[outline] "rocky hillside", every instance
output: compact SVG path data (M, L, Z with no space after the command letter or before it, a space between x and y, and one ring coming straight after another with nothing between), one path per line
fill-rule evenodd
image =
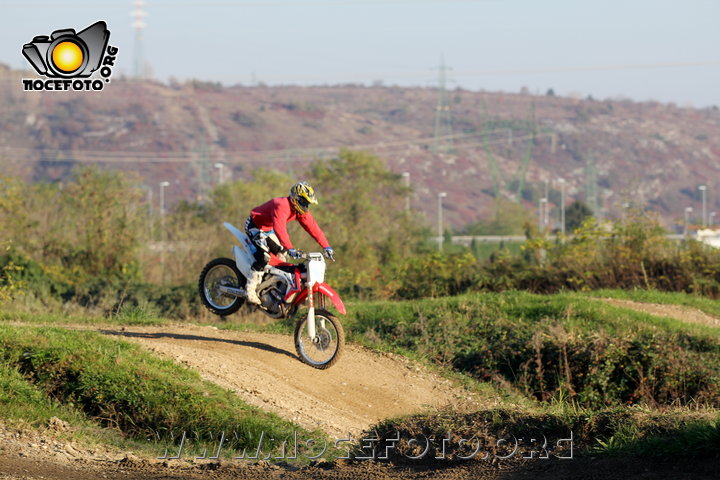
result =
M624 204L646 205L660 213L668 225L682 218L685 206L693 206L698 220L701 207L698 185L708 183L708 212L720 208L720 200L714 180L720 172L720 112L717 107L699 110L658 103L561 98L556 96L449 90L437 123L438 90L431 88L363 87L350 85L309 87L224 87L206 83L165 84L114 79L102 92L23 92L19 73L0 66L0 163L4 174L19 175L31 180L61 180L77 162L102 162L109 167L137 172L157 194L159 181L171 181L165 195L169 205L182 199L200 199L217 181L244 178L256 167L275 168L301 175L304 167L313 159L330 157L343 147L372 150L385 159L392 171L408 173L415 192L411 203L433 222L437 213L437 192L446 191L446 218L455 228L491 215L495 196L518 198L533 212L547 187L552 204L559 203L559 177L565 178L568 202L577 198L593 204L593 189L602 215L619 216ZM442 137L435 141L436 129Z

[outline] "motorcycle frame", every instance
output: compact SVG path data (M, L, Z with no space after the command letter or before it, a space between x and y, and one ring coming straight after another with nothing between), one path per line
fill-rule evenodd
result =
M329 285L324 282L325 266L325 261L322 253L312 252L304 255L307 265L306 282L303 289L302 277L296 269L294 277L286 272L269 265L265 267L266 271L283 274L291 283L291 287L285 297L284 301L298 307L307 299L309 309L307 319L308 336L312 339L316 339L315 306L315 297L317 293L322 308L325 302L321 300L321 296L329 297L336 309L342 314L346 315L346 309L339 295ZM236 237L240 245L234 245L232 250L236 265L241 274L248 278L252 273L252 265L254 261L254 253L256 248L246 234L228 222L224 222L223 226ZM323 321L320 326L324 328Z

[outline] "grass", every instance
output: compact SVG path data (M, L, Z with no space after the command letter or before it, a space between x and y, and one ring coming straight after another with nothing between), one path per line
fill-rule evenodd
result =
M93 421L80 410L70 405L62 403L46 394L41 388L30 382L12 365L2 361L0 365L0 401L1 417L4 423L21 428L31 428L42 430L51 427L51 420L54 416L70 424L68 430L63 432L55 430L53 433L61 438L73 441L89 447L108 445L120 450L132 450L150 456L156 455L159 447L153 442L140 441L123 435L119 430L103 428L97 423Z
M0 322L17 322L25 324L48 325L93 325L136 326L159 326L171 323L169 320L158 317L150 317L136 311L130 311L107 317L89 314L75 313L70 314L47 312L49 313L35 313L15 310L13 311L0 311Z
M363 330L374 329L382 330L394 325L413 323L421 318L450 313L456 320L481 322L510 320L518 327L531 328L548 320L561 321L565 327L587 329L603 328L610 333L619 334L643 330L662 330L666 332L678 332L689 331L702 336L716 336L717 328L688 324L675 320L651 315L629 309L588 301L583 293L566 293L551 295L532 294L518 291L500 293L473 293L450 297L394 302L383 301L351 303L351 324Z
M36 426L43 426L52 415L63 418L87 433L90 438L96 438L102 427L123 434L109 440L120 447L129 440L148 444L147 448L179 440L181 432L188 432L198 445L223 431L232 436L226 443L227 452L238 452L245 448L254 449L263 431L268 449L277 449L282 441L293 437L294 432L315 438L325 438L321 432L308 432L294 424L244 403L231 391L222 389L202 379L193 371L149 354L134 344L108 338L93 332L72 331L54 327L17 327L4 325L0 327L0 384L4 387L0 399L4 418L25 420Z

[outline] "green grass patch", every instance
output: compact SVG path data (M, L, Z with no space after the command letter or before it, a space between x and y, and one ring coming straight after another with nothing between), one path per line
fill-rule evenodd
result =
M150 456L156 455L159 449L157 442L142 441L125 436L119 430L103 428L77 408L59 401L49 396L39 387L25 378L16 368L2 361L0 368L0 415L4 423L22 428L28 427L41 431L50 430L52 435L62 439L70 440L91 447L102 445L111 446L121 450L131 450ZM57 429L57 420L53 423L54 418L67 423L68 429Z
M278 449L284 439L292 439L295 431L307 438L325 438L321 432L309 432L272 414L264 412L243 402L231 391L222 389L200 378L197 373L166 360L155 357L134 344L105 337L95 332L73 331L52 327L17 327L0 325L0 361L3 386L8 390L0 396L0 404L9 405L25 399L28 408L18 406L8 409L10 417L33 419L36 423L46 421L51 416L64 416L79 421L83 416L91 419L98 425L121 432L128 438L153 444L179 442L183 431L193 439L197 447L225 432L228 437L225 446L226 452L238 452L245 448L255 451L260 435L264 434L264 452Z
M15 367L5 363L0 363L0 406L2 406L2 418L9 420L22 420L36 427L43 426L53 416L72 421L76 423L84 421L84 417L75 410L52 399L36 386L25 379Z
M87 312L59 313L51 312L39 313L26 311L10 310L4 310L0 311L0 322L15 322L39 325L103 325L126 326L160 326L169 324L171 321L155 316L149 316L134 307L129 307L128 309L122 310L118 314L107 317L92 315Z

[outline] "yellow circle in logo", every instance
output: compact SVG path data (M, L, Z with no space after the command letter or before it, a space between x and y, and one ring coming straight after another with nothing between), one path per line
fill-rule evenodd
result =
M64 41L55 46L52 53L52 59L53 63L56 67L64 72L70 73L80 68L83 62L83 53L79 46L73 42L68 41Z

